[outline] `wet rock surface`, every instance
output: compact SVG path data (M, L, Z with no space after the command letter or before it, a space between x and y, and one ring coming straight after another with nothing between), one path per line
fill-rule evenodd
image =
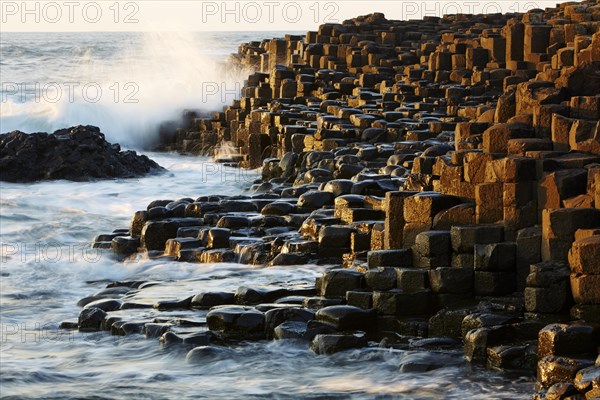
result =
M266 268L284 265L288 268L324 266L323 274L309 285L290 285L280 281L250 288L243 283L229 292L173 293L173 299L155 301L157 313L182 312L184 321L155 315L144 322L118 315L137 295L112 311L129 290L146 291L142 284L119 293L99 293L83 302L80 330L106 329L116 334L157 333L157 322L170 325L159 329L162 345L202 346L188 354L191 363L225 355L212 347L252 340L296 340L322 355L377 345L425 353L429 356L408 356L398 370L407 373L424 373L460 361L431 353L442 349L463 355L465 360L491 369L538 375L537 398L594 398L600 390L597 379L600 312L598 255L600 251L600 93L596 84L600 58L599 5L592 0L519 14L456 15L413 21L390 21L379 13L321 27L316 32L242 45L230 62L253 69L238 101L209 117L196 117L191 127L179 130L162 148L204 154L227 142L239 150L225 162L248 168L262 168L262 177L237 197L192 193L189 198L155 201L133 215L130 228L99 236L94 246L111 249L123 259L145 257L193 263L233 263Z
M99 128L92 126L77 126L50 133L33 133L29 134L18 131L0 134L0 180L11 182L31 182L43 180L53 180L62 179L74 181L86 181L100 179L131 178L164 171L164 169L144 155L139 155L134 151L122 151L118 144L112 144L106 141Z

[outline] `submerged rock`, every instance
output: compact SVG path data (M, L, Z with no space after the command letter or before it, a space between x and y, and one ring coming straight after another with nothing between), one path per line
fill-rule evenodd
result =
M460 365L463 361L460 357L431 352L416 352L412 353L408 353L403 356L399 368L401 373L419 373L426 372L441 368Z
M186 357L186 362L192 364L201 363L212 362L228 358L234 355L232 350L227 348L212 346L199 346L189 351Z
M331 354L349 349L365 347L369 344L364 333L360 332L353 334L322 334L316 335L311 344L311 349L317 354Z
M273 336L275 340L291 339L300 340L304 339L307 331L307 323L300 321L286 321L275 328L273 332Z
M139 155L134 151L121 151L119 144L112 144L106 141L104 136L96 126L79 126L59 130L51 134L47 133L35 133L29 134L19 131L0 134L0 180L11 182L31 182L43 180L53 180L62 179L74 181L86 181L98 179L127 178L138 177L153 172L165 171L162 167L144 155Z

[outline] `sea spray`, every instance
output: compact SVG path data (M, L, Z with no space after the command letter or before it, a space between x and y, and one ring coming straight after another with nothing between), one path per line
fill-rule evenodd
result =
M183 110L190 109L206 112L217 110L239 96L242 79L247 72L227 69L219 63L225 57L209 53L206 49L218 48L209 35L175 32L148 32L136 34L96 34L96 40L70 45L61 41L53 45L43 43L43 38L35 36L26 40L21 37L3 39L2 54L8 66L3 66L2 99L0 121L2 133L17 130L28 132L51 131L79 124L99 126L110 142L117 142L128 148L149 149L157 142L161 122L179 119ZM21 63L32 63L32 59L48 67L29 74L27 66L16 68ZM31 49L41 47L46 50L37 50L36 57L27 56L26 60L20 60ZM108 43L121 39L122 46L100 46L98 41ZM61 62L62 56L75 60L68 63Z
M217 162L239 161L239 160L243 159L243 155L241 153L239 148L235 146L233 142L229 141L222 141L213 150L213 159Z

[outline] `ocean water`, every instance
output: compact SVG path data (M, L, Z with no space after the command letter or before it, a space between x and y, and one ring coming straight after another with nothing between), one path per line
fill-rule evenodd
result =
M27 184L0 183L0 336L0 395L4 398L70 399L83 398L119 398L242 399L275 398L320 399L359 399L528 398L533 386L531 377L505 376L465 363L459 350L445 355L450 361L447 366L425 373L399 373L399 366L408 359L422 357L428 353L371 348L344 352L330 357L313 355L306 346L287 342L261 342L236 345L199 364L186 364L184 351L162 348L156 339L146 339L141 335L118 337L103 333L81 333L57 329L62 320L75 320L80 311L76 301L98 291L112 280L147 280L160 282L145 294L153 300L181 297L207 290L232 290L238 287L276 283L296 287L311 284L326 268L314 265L264 268L232 264L195 264L143 259L122 264L88 247L95 235L127 227L134 211L145 208L149 201L215 194L239 194L260 174L256 171L214 169L209 159L168 154L145 153L169 170L165 174L137 179L78 183L62 181ZM2 109L0 116L0 130L47 131L77 124L99 125L109 140L138 150L155 140L157 123L176 117L182 109L216 110L232 99L201 97L207 82L240 84L244 76L226 75L218 64L243 41L266 37L235 33L184 35L174 34L1 34ZM115 83L137 83L139 103L127 103L104 97L94 104L80 94L51 102L51 91L36 98L36 91L16 96L10 82L36 84L78 82L82 86L93 81L106 91ZM137 311L142 318L155 315L150 308Z
M49 131L79 124L99 125L109 140L131 148L147 148L156 142L159 123L178 118L186 108L204 112L217 111L236 98L247 72L225 70L223 63L227 55L236 51L238 44L255 38L249 34L231 33L192 33L170 32L126 33L3 33L0 42L0 66L2 74L0 92L2 109L0 113L0 132L19 130L26 132ZM266 37L277 37L277 32L265 32Z

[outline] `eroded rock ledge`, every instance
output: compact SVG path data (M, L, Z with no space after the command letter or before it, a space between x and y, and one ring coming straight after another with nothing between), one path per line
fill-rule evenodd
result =
M144 155L137 155L135 151L121 151L119 144L112 144L106 141L99 128L92 126L77 126L66 129L59 130L51 134L47 133L35 133L29 134L18 131L0 134L0 180L11 182L31 182L43 180L55 180L62 179L74 181L87 181L97 179L126 178L138 177L153 172L165 171L164 169Z
M462 346L466 360L498 369L538 372L538 398L597 398L600 394L599 332L600 306L600 7L596 1L586 1L523 14L432 17L419 21L388 21L380 13L320 27L318 32L244 44L232 59L255 70L242 91L242 98L212 118L196 118L187 114L193 128L179 130L167 147L187 152L204 151L226 140L240 149L230 160L251 168L262 167L262 177L245 195L230 197L195 193L193 198L158 200L133 216L131 228L98 237L94 246L110 248L122 259L139 253L189 262L236 262L255 265L327 264L333 266L310 288L240 288L234 293L203 293L173 301L156 301L155 310L184 309L193 317L205 318L196 334L175 334L177 322L167 318L134 322L110 316L111 310L131 308L127 301L111 299L85 304L78 324L80 329L108 329L116 334L145 333L149 337L161 337L161 343L194 346L228 343L233 340L292 339L309 341L314 352L327 353L371 345L439 349ZM115 282L126 293L144 292L145 282ZM190 361L199 358L209 348L200 346L189 353ZM435 368L427 363L406 370ZM114 288L97 295L111 298Z

